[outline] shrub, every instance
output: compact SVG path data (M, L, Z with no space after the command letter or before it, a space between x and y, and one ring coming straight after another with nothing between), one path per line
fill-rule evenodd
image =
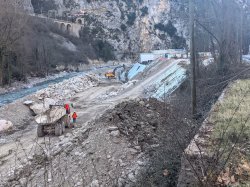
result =
M21 72L20 68L16 67L12 67L12 79L19 81L26 81L26 76Z
M121 26L121 30L124 31L128 30L127 29L126 25L122 24Z
M127 24L131 26L134 24L136 17L136 13L134 12L132 12L127 15L128 21L127 19Z
M139 10L141 10L141 16L143 17L147 15L148 15L148 7L145 6Z
M168 33L169 36L172 37L176 34L177 30L173 25L171 21L168 21L167 25L165 25L161 23L155 24L154 28L164 32Z
M106 63L108 60L112 60L115 59L113 51L114 50L113 46L108 43L107 41L97 40L97 42L96 40L94 44L94 48L96 51L98 56L101 57Z
M177 30L173 25L171 21L168 21L168 22L165 28L166 28L166 32L168 33L170 37L172 37L176 34Z
M185 38L175 35L172 37L171 43L172 41L172 48L178 49L182 49L186 47L186 42Z

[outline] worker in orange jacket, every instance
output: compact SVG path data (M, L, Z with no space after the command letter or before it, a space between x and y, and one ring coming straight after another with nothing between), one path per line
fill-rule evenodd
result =
M75 111L72 116L74 125L76 122L76 120L78 116L77 115Z
M66 114L70 114L70 108L69 104L65 104L64 107L66 111Z

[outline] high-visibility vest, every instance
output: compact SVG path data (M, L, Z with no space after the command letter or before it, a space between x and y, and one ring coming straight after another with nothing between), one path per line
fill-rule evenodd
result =
M75 119L77 118L77 114L75 113L73 113L72 118Z

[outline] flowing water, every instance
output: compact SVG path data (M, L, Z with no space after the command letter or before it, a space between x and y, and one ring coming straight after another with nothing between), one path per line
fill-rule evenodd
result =
M4 105L12 102L16 100L24 97L45 88L49 85L61 82L64 80L69 79L76 76L83 75L87 73L94 72L95 70L106 69L112 69L118 66L116 65L105 65L107 66L94 67L89 69L84 72L76 72L68 73L67 75L53 79L47 80L43 82L36 84L32 87L30 88L26 88L19 90L11 92L6 93L4 94L0 94L0 107Z
M16 100L24 97L31 94L36 92L47 87L49 86L47 85L58 83L62 81L76 76L79 75L83 74L83 72L79 73L73 72L72 73L68 73L68 74L61 77L60 77L53 79L47 80L43 82L35 84L33 87L29 88L24 88L20 90L15 91L6 93L4 94L0 94L0 107L4 105L12 102Z

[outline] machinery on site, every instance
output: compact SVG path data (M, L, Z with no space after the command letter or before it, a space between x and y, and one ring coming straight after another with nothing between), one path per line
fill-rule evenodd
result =
M117 77L115 77L115 72L114 71L112 72L107 72L105 73L105 77L109 79L113 79Z
M124 67L125 69L125 65L121 66L118 66L113 69L113 71L111 70L105 73L105 77L109 79L115 79L116 77L116 70L119 68Z
M42 137L46 135L50 135L52 134L57 136L61 136L65 131L65 127L68 126L69 128L70 124L70 116L66 114L65 108L64 107L59 105L58 106L54 105L56 106L50 106L50 109L45 112L45 113L38 115L35 119L36 123L38 124L37 131L37 135L38 137Z

